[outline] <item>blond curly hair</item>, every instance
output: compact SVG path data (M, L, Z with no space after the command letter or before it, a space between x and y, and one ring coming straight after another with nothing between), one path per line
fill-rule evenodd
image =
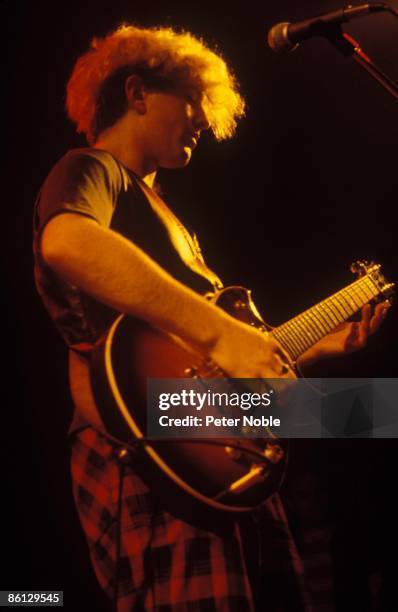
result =
M236 79L221 56L207 47L205 43L188 32L177 32L170 28L145 28L123 24L104 38L94 38L88 51L77 60L67 86L66 108L69 117L76 124L78 133L84 133L89 143L93 144L103 130L111 125L127 111L124 87L126 76L137 74L146 86L154 90L169 91L182 86L203 94L205 112L212 130L217 140L228 139L234 134L238 119L244 115L245 102L239 92Z

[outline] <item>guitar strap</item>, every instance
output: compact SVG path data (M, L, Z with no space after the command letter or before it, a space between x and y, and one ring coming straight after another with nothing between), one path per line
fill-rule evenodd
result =
M216 291L220 289L224 286L221 280L207 265L204 260L197 238L195 234L191 235L182 223L155 191L148 186L140 177L134 175L139 186L147 198L152 208L166 228L172 243L184 264L188 266L191 270L200 275L211 283Z

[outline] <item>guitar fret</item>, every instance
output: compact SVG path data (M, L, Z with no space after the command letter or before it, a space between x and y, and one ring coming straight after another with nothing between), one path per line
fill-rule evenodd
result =
M334 298L329 298L327 301L330 308L334 313L337 318L338 324L341 323L344 319L345 318L341 319L341 313L339 309L336 305L338 301L337 296L333 299Z
M300 330L296 325L293 319L287 322L287 324L291 330L292 338L299 352L299 354L303 353L306 349L306 348L301 338Z
M282 346L285 346L287 351L293 360L294 362L301 353L301 351L292 341L290 337L288 344L285 340L285 344Z
M368 285L367 281L369 280L368 277L366 277L362 279L361 280L360 286L367 298L367 302L372 299L373 299L374 295L371 289Z
M350 296L354 303L357 310L366 303L369 299L364 291L362 292L365 296L365 300L361 294L361 288L362 279L360 279L348 287L344 291Z
M311 312L313 312L314 318L318 325L321 330L322 337L328 333L328 330L322 318L320 316L319 318L319 313L317 307L318 306L316 306L311 309Z
M367 295L362 291L361 293L361 287L358 280L354 283L345 289L345 293L346 292L353 303L349 302L352 308L354 306L355 310L360 309L368 300ZM361 295L364 294L365 298Z
M343 289L340 293L342 301L343 299L347 307L345 307L345 309L347 313L347 318L351 316L355 311L352 311L352 308L349 302L346 298L344 294L344 293Z
M331 326L330 330L334 328L336 325L336 321L333 313L328 306L327 301L328 300L323 300L325 301L320 302L319 306L324 309L324 313L327 321L329 324L329 320L331 322Z
M302 318L306 319L305 324L307 325L307 329L309 329L309 333L313 335L315 339L315 343L316 342L322 337L319 333L319 329L318 328L314 322L314 317L310 317L309 311L305 311L301 316Z
M366 302L364 302L362 297L360 295L357 286L354 286L351 291L351 296L356 306L357 310L361 309Z
M368 275L365 279L365 283L366 287L370 290L372 295L372 300L379 292L378 288L377 288L372 280L371 280Z
M346 288L343 292L344 296L347 295L348 295L348 299L347 300L353 310L353 313L357 311L360 306L358 306L358 304L355 300L353 293Z
M293 350L293 351L296 356L300 354L301 354L302 351L299 343L298 340L297 334L295 330L291 325L287 325L286 328L286 333L288 336L290 340Z
M356 309L353 309L350 300L345 296L343 292L341 292L340 299L340 303L342 308L344 308L344 312L346 313L344 317L344 319L348 319L354 313Z
M298 320L298 317L296 317L288 321L294 329L295 335L296 343L300 349L301 353L305 352L308 348L307 340L304 328L301 326Z
M344 314L344 318L345 320L351 316L351 314L349 310L347 310L347 302L342 295L339 294L338 298L339 304Z
M293 341L296 348L296 351L298 355L302 354L306 349L305 348L300 340L300 336L297 330L295 325L290 321L289 322L290 333L292 334L292 341Z
M358 311L362 307L364 303L363 299L360 294L359 291L357 284L353 285L352 284L349 288L351 292L351 296L354 301Z
M302 355L308 348L307 342L305 341L305 337L303 337L302 329L301 329L296 320L292 319L291 321L291 325L294 330L294 331L296 343L299 349L299 354Z
M356 290L354 286L351 290L351 287L347 288L351 291L348 291L348 292L354 305L356 311L358 311L363 305L363 303L361 299L358 299L357 291Z
M295 334L289 331L288 327L285 323L283 326L283 333L286 334L287 338L285 341L285 345L287 345L292 348L290 348L291 354L295 360L297 356L301 354L301 350L297 343L295 338Z
M310 319L305 312L303 314L296 318L297 324L302 331L302 338L306 346L306 350L315 343L318 339L315 333L315 331L309 319L307 322L306 318Z
M314 307L319 315L326 329L326 333L327 333L332 330L334 326L333 323L331 326L330 322L330 318L328 316L326 311L324 310L322 302L321 302Z
M304 347L304 353L311 346L315 343L307 328L303 326L301 326L301 331L300 340Z
M294 347L289 336L285 331L281 329L282 325L281 327L277 328L271 332L274 337L279 341L282 346L288 353L290 357L294 360L297 355L297 351Z
M324 329L320 323L319 325L318 319L315 313L311 310L306 316L311 317L312 325L315 334L317 338L317 341L325 335L325 333Z
M360 310L364 305L367 301L368 300L364 301L362 297L359 293L359 291L355 288L353 288L352 292L354 301L357 305L357 309Z
M296 339L295 331L290 330L289 322L287 322L284 324L279 328L283 334L285 341L286 342L290 345L293 351L296 352L299 348L297 344Z
M345 320L346 316L345 310L344 309L340 303L338 295L337 295L333 297L335 298L334 299L333 303L337 312L338 312L338 316L341 320L341 322Z
M338 316L337 317L334 310L331 306L329 298L323 301L324 305L327 309L328 309L333 326L332 329L338 325L339 325L340 321L340 320Z
M358 282L353 290L357 295L358 295L362 306L368 302L370 300L369 299L365 292L361 289L361 286ZM365 296L365 300L364 298L363 296Z

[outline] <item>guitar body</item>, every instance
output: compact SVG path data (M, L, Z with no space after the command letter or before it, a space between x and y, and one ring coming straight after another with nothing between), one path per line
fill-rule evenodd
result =
M91 379L93 391L99 411L109 434L124 444L134 446L137 451L136 455L154 488L172 489L171 499L180 494L184 497L183 505L193 502L197 506L238 513L247 512L260 504L278 489L283 478L287 460L287 445L268 431L269 437L258 439L192 439L146 440L147 380L151 378L227 378L222 370L178 339L130 316L121 315L92 353ZM293 362L310 347L344 321L360 310L363 305L374 299L385 299L392 295L395 284L386 282L380 271L380 265L356 262L351 269L360 276L356 281L270 332ZM235 318L264 332L268 329L252 301L250 291L242 287L229 287L207 297Z
M93 389L99 411L109 434L125 444L135 446L140 461L153 486L175 489L195 502L217 510L233 512L246 512L257 506L278 489L285 471L287 454L282 442L271 436L264 440L237 438L232 439L158 440L146 440L147 378L224 378L225 374L216 366L208 361L177 339L152 327L147 323L129 316L121 315L114 323L105 337L93 352L91 374ZM251 299L250 292L242 287L229 287L210 297L219 306L240 320L264 330L266 327Z

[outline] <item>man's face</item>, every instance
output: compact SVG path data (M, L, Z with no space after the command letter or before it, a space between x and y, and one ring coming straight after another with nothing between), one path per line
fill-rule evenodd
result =
M209 127L201 97L192 93L182 92L173 93L157 92L148 92L146 95L147 111L145 119L146 125L146 152L156 167L171 168L178 168L183 167L189 163L192 154L192 150L196 147L201 131Z

